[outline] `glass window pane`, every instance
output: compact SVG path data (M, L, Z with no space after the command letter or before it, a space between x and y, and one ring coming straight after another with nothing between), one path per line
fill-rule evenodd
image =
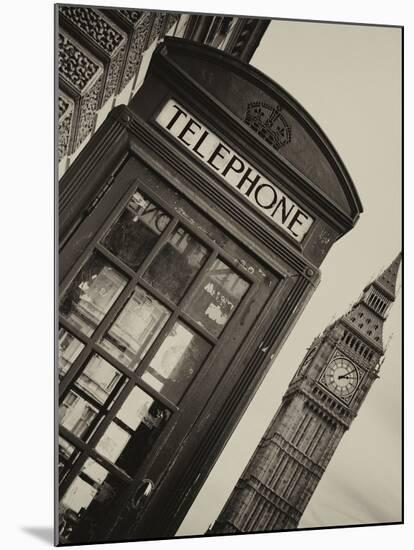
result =
M85 481L78 477L77 477L71 485L62 500L62 506L72 509L75 513L79 513L82 508L86 509L92 501L98 491L95 488Z
M79 450L72 445L65 439L59 435L59 448L58 465L59 479L59 483L63 481L70 469L74 461L78 458L79 454Z
M67 459L71 458L71 457L75 451L75 447L72 445L65 439L60 436L59 437L59 453L63 458Z
M60 424L79 438L84 439L88 434L89 428L96 417L98 413L97 408L71 390L66 396L59 408L59 414Z
M116 416L120 420L128 427L135 431L141 422L148 424L148 420L151 416L149 411L154 402L154 399L138 387L134 387L130 394L121 407ZM152 425L151 421L148 425Z
M88 458L80 471L86 475L95 482L101 484L106 478L108 474L108 471L94 460L90 458Z
M73 281L61 300L60 305L60 314L86 335L90 336L101 321L123 289L127 282L125 278L119 273L101 256L94 253L82 268Z
M59 330L59 352L58 356L59 376L61 378L65 375L84 347L84 344L67 331L62 327Z
M126 366L135 369L138 361L142 359L149 348L165 324L171 313L159 302L142 288L137 287L118 317L106 334L100 341L100 345Z
M96 353L89 360L85 368L75 382L76 386L80 388L99 403L104 404L117 385L117 384L122 377L122 373L116 369L109 363Z
M219 336L224 327L234 312L249 287L249 283L243 279L228 266L219 259L216 259L212 266L205 274L203 280L201 287L196 296L187 306L185 310L195 321L206 329L214 336Z
M181 323L177 321L163 342L151 362L142 376L142 379L152 387L173 402L177 402L180 398L196 374L211 348L211 345L200 336L194 333Z
M154 259L143 276L146 281L175 303L182 297L185 291L205 261L207 254L207 249L195 238L185 231L183 227L178 227L171 235L168 242L166 243Z
M136 192L131 198L126 208L107 234L103 240L103 245L127 264L132 269L136 270L152 248L168 224L171 218L159 207L146 198L140 192Z
M108 427L104 434L98 443L96 449L100 454L111 462L115 463L125 447L130 438L130 434L113 422Z
M157 436L170 416L170 412L163 406L136 386L127 398L116 416L115 420L110 424L98 443L95 450L104 457L114 463L131 476L135 474Z
M71 484L61 499L59 510L59 522L60 544L69 543L74 544L82 542L96 542L98 534L95 530L101 528L105 517L113 504L116 498L125 487L122 482L92 459L88 459L82 468L80 473Z

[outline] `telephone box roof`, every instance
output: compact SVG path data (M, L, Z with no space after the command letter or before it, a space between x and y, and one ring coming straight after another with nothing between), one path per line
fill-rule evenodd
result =
M339 155L326 135L309 113L283 88L260 71L222 51L182 39L166 37L164 43L160 47L164 56L174 63L194 81L198 83L222 105L238 118L251 131L274 152L275 156L292 167L308 181L310 187L314 188L355 224L363 208L354 184Z

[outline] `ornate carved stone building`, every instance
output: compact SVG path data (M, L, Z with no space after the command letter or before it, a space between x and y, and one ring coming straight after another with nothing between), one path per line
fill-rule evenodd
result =
M313 342L298 369L285 394L281 405L210 533L215 534L273 531L296 528L304 511L345 432L349 429L373 383L377 378L384 353L383 336L383 325L396 295L396 281L401 258L399 254L388 268L376 279L365 287L361 296L350 311L330 325Z
M121 104L127 104L143 83L149 62L156 45L165 35L185 38L221 49L245 61L249 61L258 45L270 20L221 16L213 16L118 9L96 8L61 4L57 10L58 48L58 143L59 177L64 173L114 106Z

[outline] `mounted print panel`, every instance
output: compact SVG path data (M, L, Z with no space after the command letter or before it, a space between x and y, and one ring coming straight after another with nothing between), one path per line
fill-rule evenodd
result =
M398 81L378 86L392 68L399 79L401 29L267 19L57 4L58 113L57 133L59 234L58 289L56 470L55 543L61 545L153 540L186 536L215 536L337 526L401 523L401 386L400 247L400 180L388 176L400 172ZM386 148L377 127L380 110L393 145ZM356 109L364 110L364 122L355 115ZM297 48L286 48L292 38Z

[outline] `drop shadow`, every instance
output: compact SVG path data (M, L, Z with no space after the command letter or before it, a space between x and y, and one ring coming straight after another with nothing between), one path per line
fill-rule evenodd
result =
M40 526L28 527L26 526L21 528L22 531L42 541L47 543L51 546L53 546L54 540L54 532L53 527L38 527Z

